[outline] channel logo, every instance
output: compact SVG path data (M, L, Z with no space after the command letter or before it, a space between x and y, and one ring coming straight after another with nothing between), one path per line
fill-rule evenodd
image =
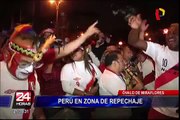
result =
M16 91L15 93L13 105L13 108L27 108L25 109L31 108L32 102L33 104L34 95L33 91L29 90L18 90L20 91Z
M161 17L165 16L165 10L163 8L159 8L155 10L155 12L156 20L160 20Z

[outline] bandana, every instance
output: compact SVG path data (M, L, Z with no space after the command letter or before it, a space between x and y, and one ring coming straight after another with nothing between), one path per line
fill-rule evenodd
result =
M11 42L9 44L10 49L14 51L15 52L17 52L26 56L33 58L34 61L37 62L41 60L43 56L43 53L41 52L34 52L37 50L33 49L27 49L20 46L15 43Z

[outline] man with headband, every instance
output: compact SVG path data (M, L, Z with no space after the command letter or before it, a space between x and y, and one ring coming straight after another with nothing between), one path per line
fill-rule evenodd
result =
M29 90L33 91L34 95L39 95L40 88L38 83L36 74L35 69L42 67L45 64L59 58L64 56L70 53L81 45L87 38L96 33L99 33L99 30L94 26L98 23L96 22L88 28L84 35L78 38L72 42L68 44L62 48L60 46L60 48L48 50L50 44L52 44L55 40L55 36L50 36L47 40L44 45L41 46L41 48L37 48L37 41L36 34L33 30L31 25L27 24L20 25L16 27L9 40L4 51L3 56L4 60L0 62L0 95L7 95L12 97L10 105L10 107L1 107L0 110L0 119L33 119L31 118L40 119L45 119L44 113L43 112L41 108L35 108L35 110L32 103L31 108L21 109L12 109L13 107L13 102L15 94L18 90ZM49 58L50 55L52 60L49 60ZM34 100L34 96L33 95L32 99Z

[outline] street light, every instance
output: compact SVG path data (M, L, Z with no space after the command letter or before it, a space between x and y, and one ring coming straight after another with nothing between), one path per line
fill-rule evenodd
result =
M151 41L153 39L149 38L148 40Z
M120 42L118 43L120 46L124 44L123 43L122 41L118 41Z
M145 35L146 36L150 35L146 32Z
M167 34L168 33L168 29L166 28L163 29L163 34Z
M58 32L59 28L58 24L59 18L58 20L59 16L59 6L62 1L63 0L50 0L48 1L52 4L55 4L56 8L56 23L55 24L56 34L59 38L59 33Z

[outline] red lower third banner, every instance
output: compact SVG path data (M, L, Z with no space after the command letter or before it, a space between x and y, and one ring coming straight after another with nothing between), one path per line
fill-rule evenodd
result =
M149 96L178 96L179 94L179 90L119 90L118 95L134 95Z

